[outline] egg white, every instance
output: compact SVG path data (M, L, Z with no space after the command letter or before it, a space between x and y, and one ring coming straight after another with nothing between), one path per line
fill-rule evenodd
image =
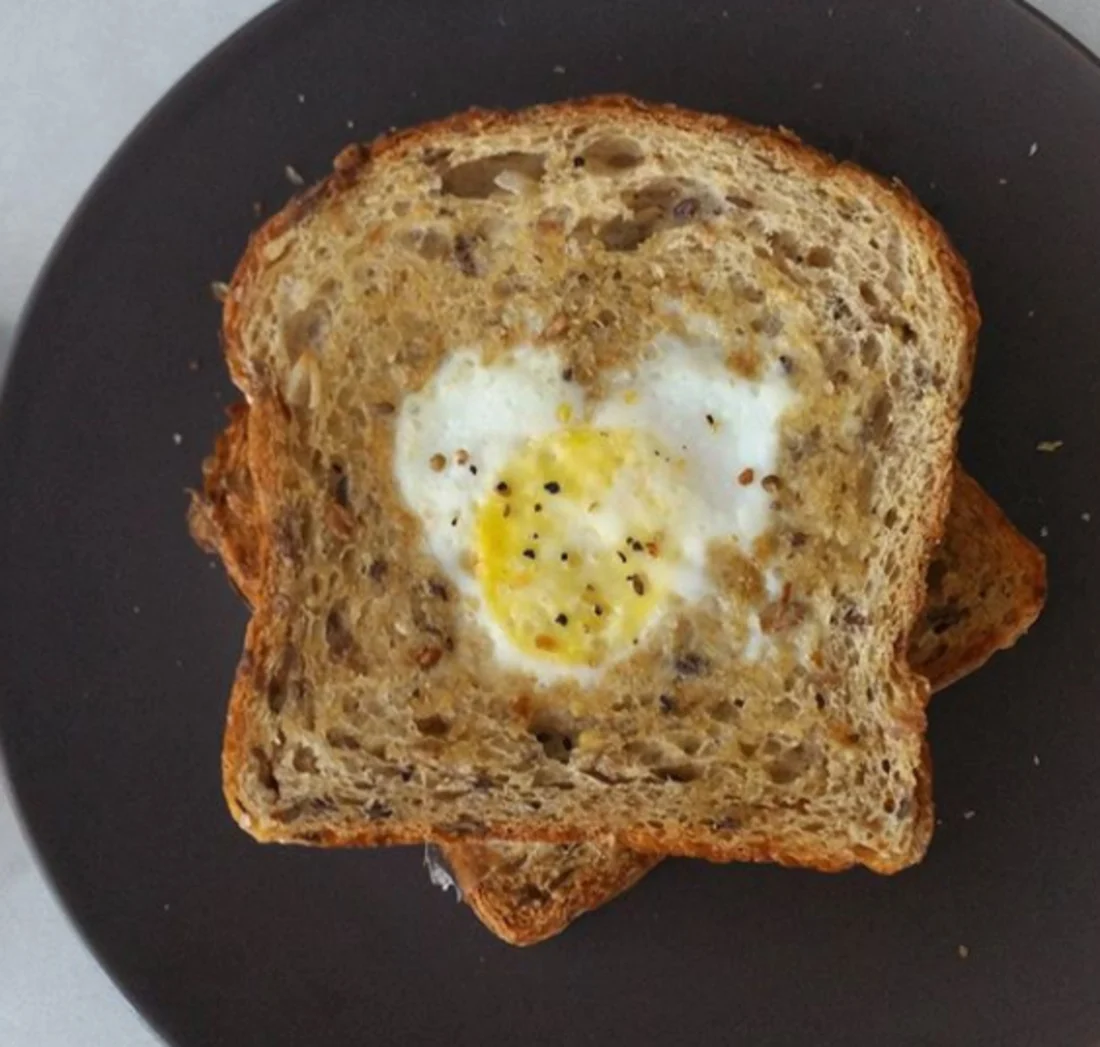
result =
M676 487L667 491L669 470L655 468L646 481L657 486L656 501L665 506L660 524L673 538L679 553L665 582L674 598L694 603L715 591L707 569L708 544L718 538L732 538L746 548L769 526L771 496L758 481L775 471L783 413L796 396L784 372L776 365L754 381L738 375L726 366L727 348L715 323L697 324L690 344L670 335L657 336L635 367L607 375L605 398L587 404L581 387L565 379L563 361L553 349L522 346L486 364L476 349L452 351L426 386L404 400L397 420L393 465L401 495L421 522L426 546L463 596L474 618L490 636L498 661L548 683L565 676L590 684L614 658L597 667L564 665L520 651L485 607L475 570L474 527L477 510L519 447L567 425L582 423L598 428L638 431L677 461ZM599 506L599 518L586 520L611 547L624 538L629 520L638 516L636 482L613 484ZM760 655L760 638L751 621L747 658ZM755 483L737 482L745 469L752 469ZM775 588L778 580L769 572L768 588Z

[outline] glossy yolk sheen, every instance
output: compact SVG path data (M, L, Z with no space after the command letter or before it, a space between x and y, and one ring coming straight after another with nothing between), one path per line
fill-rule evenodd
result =
M475 526L476 576L492 619L516 647L529 654L564 665L596 667L635 644L657 608L665 601L677 551L673 543L677 477L683 463L674 462L652 438L635 429L601 429L578 424L526 441L503 467L478 509Z

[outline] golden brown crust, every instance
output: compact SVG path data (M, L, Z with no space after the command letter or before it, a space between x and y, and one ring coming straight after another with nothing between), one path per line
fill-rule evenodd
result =
M716 134L750 136L808 174L836 179L893 211L899 223L915 230L934 250L964 331L965 348L957 372L952 408L958 408L966 394L979 319L967 271L940 227L902 186L826 156L786 133L756 128L729 117L707 116L668 106L650 105L619 95L542 107L519 114L476 110L384 138L366 147L354 147L341 153L329 178L289 204L253 237L232 281L224 319L226 354L234 378L251 401L256 425L268 435L251 446L251 466L261 492L270 489L267 479L276 475L279 459L277 419L282 408L278 395L245 358L241 333L241 293L267 265L263 249L314 211L353 187L362 173L382 157L415 149L444 133L460 132L472 136L547 114L577 120L608 113L648 123ZM728 860L732 858L771 858L821 865L820 855L777 851L775 842L765 838L726 843L706 833L673 836L637 830L627 840L636 846ZM921 509L918 532L924 534L929 554L942 535L950 497L949 447L931 471L933 487ZM236 707L254 692L254 681L242 671L234 688L224 756L227 795L245 757L245 718ZM397 831L380 824L365 824L351 831L329 830L335 843L376 843L420 838L427 827L411 821ZM278 615L261 596L248 636L246 660L261 666L265 658L256 645L278 625ZM924 597L923 584L918 575L902 591L900 601L915 618ZM899 717L915 735L923 730L923 711L918 706ZM270 553L271 526L260 527L258 559L264 562ZM904 677L903 637L899 635L897 672ZM512 835L514 828L490 825L484 831ZM576 839L572 832L561 830L561 839ZM911 688L918 699L923 690L914 682ZM264 515L264 494L259 494L259 512ZM437 829L427 835L449 838Z
M217 439L213 454L203 463L203 496L193 498L189 507L188 522L192 537L205 550L220 556L231 581L248 603L253 606L258 596L259 552L252 522L255 494L247 456L247 404L237 403L226 411L230 422Z

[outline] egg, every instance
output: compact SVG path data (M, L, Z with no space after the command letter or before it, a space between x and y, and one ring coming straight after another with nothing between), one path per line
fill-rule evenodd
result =
M778 365L751 378L729 366L729 351L712 324L709 337L688 341L660 334L631 367L606 375L599 398L586 396L552 348L520 346L487 362L475 348L452 351L423 389L404 398L397 421L393 463L400 494L420 522L427 548L460 592L474 620L490 636L497 661L548 683L565 676L587 683L642 644L656 623L680 602L697 602L716 590L708 569L708 546L717 539L732 539L747 550L768 525L771 497L762 481L775 471L782 417L796 394Z

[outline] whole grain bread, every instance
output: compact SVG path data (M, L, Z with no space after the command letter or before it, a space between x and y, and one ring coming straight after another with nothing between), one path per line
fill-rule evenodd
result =
M995 652L1012 646L1034 622L1044 602L1046 586L1045 559L1039 549L1018 532L982 487L960 468L956 473L945 535L928 568L928 599L910 639L909 660L937 691L980 667ZM464 898L485 925L505 941L518 945L534 944L558 933L576 918L624 892L662 859L660 855L642 854L620 846L613 839L561 845L478 842L447 845L442 853ZM203 489L192 500L189 524L198 543L221 558L233 584L249 604L257 599L260 587L254 510L255 492L247 462L247 408L242 403L230 409L230 422L205 465Z
M788 135L618 97L504 113L473 112L343 152L330 178L292 203L254 235L226 297L223 332L230 372L250 403L248 454L255 485L262 580L230 704L223 759L225 795L238 822L259 840L341 845L500 838L567 843L608 835L640 851L894 871L921 858L932 830L931 785L923 735L927 682L907 666L904 645L923 601L925 567L946 518L958 415L968 388L978 318L965 268L936 224L902 188L812 150ZM784 366L797 397L783 417L772 528L732 572L774 570L783 577L783 597L719 615L711 603L670 613L635 653L606 671L592 688L566 682L544 687L493 661L485 636L450 591L398 491L391 467L395 419L407 394L423 387L452 348L477 345L487 359L523 342L554 352L592 398L608 371L635 366L644 348L667 328L669 299L683 312L707 316L730 340L752 330L765 366ZM729 639L750 611L772 624L770 657L750 662Z

